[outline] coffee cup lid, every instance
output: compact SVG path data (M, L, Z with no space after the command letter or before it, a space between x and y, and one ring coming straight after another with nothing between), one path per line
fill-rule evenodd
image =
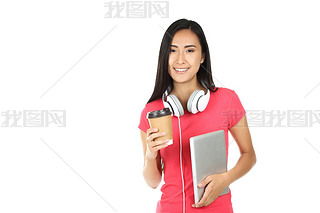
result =
M147 113L147 117L148 119L152 118L156 118L168 115L171 115L171 112L169 108L163 108L162 110L152 111Z

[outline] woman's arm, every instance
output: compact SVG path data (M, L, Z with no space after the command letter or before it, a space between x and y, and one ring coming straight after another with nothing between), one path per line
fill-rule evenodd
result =
M251 137L248 126L246 116L246 114L235 126L230 129L230 132L233 137L238 145L241 155L237 163L232 169L227 172L226 171L228 181L228 185L231 185L230 184L244 175L255 165L256 161L256 157L254 149L252 144Z
M191 205L196 208L206 206L212 203L221 193L225 187L230 185L230 184L244 175L253 167L256 162L256 156L253 147L249 130L247 124L246 115L238 123L238 124L231 128L230 131L238 145L240 150L241 156L238 161L236 165L230 170L226 172L218 174L210 175L203 181L197 187L202 187L206 186L205 192L202 198L197 204Z
M159 150L156 159L148 159L146 156L146 149L147 147L146 142L147 134L141 130L140 131L141 139L143 147L144 164L143 169L143 175L145 180L148 185L154 189L156 189L161 182L162 178L161 155L160 157L160 155Z

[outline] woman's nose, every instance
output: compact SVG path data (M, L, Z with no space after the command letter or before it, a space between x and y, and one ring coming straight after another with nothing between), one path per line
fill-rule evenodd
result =
M184 56L184 54L182 53L178 53L178 57L177 62L179 63L183 63L185 59Z

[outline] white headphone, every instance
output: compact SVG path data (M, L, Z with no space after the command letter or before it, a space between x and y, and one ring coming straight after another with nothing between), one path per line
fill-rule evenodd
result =
M187 110L191 113L195 114L199 112L199 111L202 112L207 107L210 97L210 91L208 88L206 93L205 95L203 90L195 90L190 96L187 103ZM177 117L179 117L183 115L184 114L184 110L178 98L174 95L168 95L168 88L164 93L162 99L165 107L170 109L173 114Z

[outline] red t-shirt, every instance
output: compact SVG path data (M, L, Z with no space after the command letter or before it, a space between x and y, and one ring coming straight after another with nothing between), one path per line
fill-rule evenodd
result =
M227 158L228 161L228 130L237 124L246 113L237 94L233 90L220 87L216 92L210 91L210 99L205 111L194 114L184 110L184 115L180 117L182 144L182 159L186 206L185 207L186 213L200 212L203 213L207 212L224 213L232 213L233 211L231 200L231 190L229 186L229 193L218 197L214 202L207 206L196 208L191 206L194 202L194 197L192 173L190 149L189 138L195 136L223 129L225 133ZM164 165L164 183L161 188L162 195L157 204L156 212L183 213L183 201L182 184L180 164L180 148L179 127L178 118L172 115L173 144L160 150L160 155ZM145 132L150 128L148 120L146 116L148 112L163 109L164 107L161 97L160 98L145 105L141 113L140 121L138 128Z

